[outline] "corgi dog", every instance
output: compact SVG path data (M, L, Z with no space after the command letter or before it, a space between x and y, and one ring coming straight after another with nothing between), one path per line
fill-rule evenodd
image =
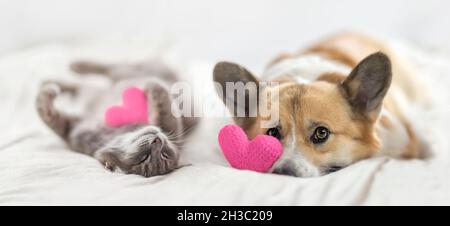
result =
M257 88L261 81L277 82L275 86L268 86L260 91L250 87L247 93L258 93L258 97L277 90L279 103L267 105L278 107L279 116L271 128L261 126L261 120L272 120L261 115L256 110L256 115L233 116L235 123L242 127L251 140L259 135L269 135L279 139L283 146L283 154L274 164L269 173L273 173L301 177L312 177L325 175L337 171L363 159L381 155L404 159L421 158L425 157L427 145L416 131L413 124L408 118L408 104L412 101L423 101L423 87L417 79L411 66L397 55L384 43L364 35L351 33L344 33L329 37L296 54L282 54L270 63L260 79L238 64L227 62L220 62L215 66L213 74L215 84L224 87L230 83L255 83ZM228 109L240 109L247 113L254 111L251 104L238 104L230 100L236 99L236 93L217 90Z

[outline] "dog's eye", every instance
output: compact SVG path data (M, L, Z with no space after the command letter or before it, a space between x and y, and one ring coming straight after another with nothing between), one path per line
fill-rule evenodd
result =
M310 137L311 141L315 144L321 144L325 142L326 142L329 137L330 133L328 129L324 127L317 127L313 135Z
M281 140L281 127L277 127L269 129L266 133L266 135L274 137L278 139L279 140Z

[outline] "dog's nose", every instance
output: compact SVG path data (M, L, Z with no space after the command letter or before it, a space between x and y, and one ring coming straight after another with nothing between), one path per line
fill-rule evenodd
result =
M273 173L276 174L291 176L297 176L297 173L295 169L292 165L292 164L287 163L289 164L283 164L282 166L275 169L274 169Z

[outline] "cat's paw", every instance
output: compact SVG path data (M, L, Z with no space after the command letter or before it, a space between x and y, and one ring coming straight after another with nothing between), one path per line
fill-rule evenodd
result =
M76 61L78 62L73 62L70 66L70 68L71 70L79 75L94 74L104 74L108 73L108 67L105 65L99 63L87 61Z
M45 81L47 82L42 83L40 91L40 95L44 96L43 97L43 98L52 99L56 98L62 91L61 87L58 83L50 81Z
M114 172L116 167L110 163L108 162L104 162L103 164L105 169L110 171L113 172Z
M53 121L54 116L57 115L57 112L53 105L53 103L57 96L60 94L61 91L60 86L54 83L44 83L41 87L41 88L36 100L36 107L38 112L43 120L49 122Z

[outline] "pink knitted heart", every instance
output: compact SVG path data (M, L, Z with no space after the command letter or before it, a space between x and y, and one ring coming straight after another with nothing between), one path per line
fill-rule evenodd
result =
M141 89L135 87L131 87L124 91L122 96L123 100L123 106L113 106L108 109L105 114L105 121L108 126L112 128L120 127L125 125L138 124L148 124L148 107L147 98L145 94Z
M225 156L232 167L244 170L250 170L260 172L267 172L280 157L282 153L282 144L274 137L262 135L258 136L253 140L249 141L244 131L239 126L233 125L228 125L221 130L219 134L219 144Z

